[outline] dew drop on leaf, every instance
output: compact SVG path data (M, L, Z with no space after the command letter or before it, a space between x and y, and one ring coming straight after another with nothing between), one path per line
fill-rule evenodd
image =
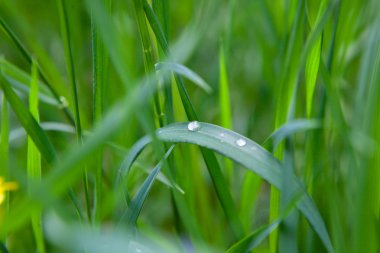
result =
M198 131L200 128L200 123L197 121L193 121L189 123L188 126L188 130L194 132L194 131Z
M236 143L236 145L240 147L244 147L246 145L246 141L244 139L238 138L240 139L237 139L235 143Z

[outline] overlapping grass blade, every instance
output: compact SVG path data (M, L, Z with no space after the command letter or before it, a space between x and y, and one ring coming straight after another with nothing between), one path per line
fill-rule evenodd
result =
M21 53L30 65L32 65L33 58L31 53L26 49L26 47L18 37L14 31L9 27L5 21L0 17L0 27L12 40ZM47 84L47 86L54 96L58 103L61 103L59 94L57 93L56 88L53 87L52 83L49 82L44 72L39 66L37 63L37 65L38 69L43 81ZM67 117L72 123L74 122L72 116L70 112L67 108L63 108L65 113Z
M158 130L157 134L158 138L164 141L175 142L186 142L195 144L218 152L228 157L241 164L246 168L261 176L264 179L279 189L281 189L282 181L285 172L280 162L272 155L263 149L262 147L251 140L232 131L207 123L201 123L198 131L189 131L187 123L179 123L167 126ZM289 192L292 194L296 194L300 193L305 194L298 204L298 208L307 219L322 241L329 252L333 252L332 245L325 225L315 205L298 179L293 174L290 179L291 181Z
M4 75L14 88L23 93L29 94L31 79L31 75L25 72L6 60L0 57L0 62ZM48 89L44 88L45 87L41 81L38 81L40 89L39 96L39 100L48 104L56 106L62 109L66 106L62 102L62 98L59 102L56 100Z
M28 137L28 144L27 167L28 177L29 181L41 181L41 155L37 148L30 137ZM39 91L38 80L38 72L37 67L35 61L32 64L32 78L30 88L29 105L29 109L36 122L39 123L39 104L38 95ZM38 251L38 252L43 253L47 251L45 251L44 238L42 228L42 223L41 212L39 211L34 213L33 212L31 219L33 231Z
M321 123L319 120L315 119L295 119L291 121L290 121L283 125L274 132L264 141L263 146L268 150L275 150L281 141L295 133L315 129L322 128Z
M7 99L15 113L18 119L41 153L42 157L44 157L48 163L53 163L57 157L56 152L53 146L44 132L23 103L20 99L15 93L12 89L10 83L6 80L0 71L0 84Z
M278 218L271 223L263 226L259 228L242 239L232 245L225 253L241 253L250 252L258 246L264 240L276 229L291 212L296 206L299 200L301 195L295 195L280 214Z
M125 222L127 223L129 228L137 226L136 225L137 219L141 211L146 198L149 193L152 186L155 180L163 165L164 160L166 160L171 153L174 147L174 145L172 145L168 150L165 155L165 156L155 167L143 183L123 215L121 216L120 221L121 222Z
M95 128L91 136L85 139L83 144L77 144L69 149L63 156L65 158L56 163L55 169L45 176L41 186L34 188L39 194L34 195L34 201L29 199L24 199L4 221L0 229L0 233L6 231L12 231L17 228L25 222L32 211L38 207L37 203L46 204L51 203L50 201L63 194L73 183L77 182L83 172L83 166L99 148L108 142L110 138L122 129L125 124L132 116L134 112L134 108L146 105L157 87L148 82L151 78L140 80L139 84L141 84L130 92L105 115L103 119ZM34 143L42 143L37 137L37 142L33 139ZM14 98L12 95L11 106L14 102ZM21 115L27 114L21 109ZM40 131L43 132L39 126L37 133ZM31 133L35 136L33 127ZM19 100L16 105L23 103ZM40 150L42 155L45 153ZM16 220L14 217L18 217Z
M213 181L214 186L223 209L228 219L231 228L236 238L240 238L243 234L243 227L237 213L231 194L227 188L225 187L227 184L218 162L214 154L208 150L201 148L201 152ZM146 0L142 0L145 13L151 27L161 47L166 54L167 57L170 57L169 47L157 18L152 9ZM181 78L178 74L174 74L175 78L182 103L186 113L187 118L192 121L198 119L187 91Z
M167 70L172 72L186 77L198 86L208 93L212 93L212 89L208 83L201 77L196 73L190 69L185 66L185 65L173 62L159 62L155 64L156 71L157 70Z

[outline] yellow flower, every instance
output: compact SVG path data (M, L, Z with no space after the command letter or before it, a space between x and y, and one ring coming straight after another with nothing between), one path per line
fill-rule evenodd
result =
M4 182L4 180L1 176L0 178L0 205L4 202L7 190L8 191L17 190L18 188L18 184L15 182Z

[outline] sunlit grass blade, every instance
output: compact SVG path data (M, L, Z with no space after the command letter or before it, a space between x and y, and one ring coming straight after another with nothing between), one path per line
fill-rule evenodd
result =
M157 70L167 70L172 72L183 76L187 78L204 90L209 93L211 93L212 89L208 83L201 77L190 69L185 66L185 65L173 62L159 62L155 64L156 71Z
M174 147L174 145L172 145L168 150L165 155L165 156L162 161L159 162L152 171L141 186L135 196L132 200L125 213L121 216L120 221L122 222L126 222L128 226L128 228L132 228L136 226L136 223L139 215L142 209L144 203L157 176L160 171L164 161L165 160L167 159Z
M228 76L227 70L227 66L225 56L225 49L222 43L219 50L219 101L221 126L228 129L232 129L231 109L230 96ZM225 166L229 181L233 180L232 179L232 162L225 158Z
M29 181L41 181L41 155L37 148L30 137L28 137L28 144L27 167L28 177ZM30 87L29 104L29 109L36 122L39 123L39 104L38 95L39 91L38 80L38 72L37 67L35 61L32 64L32 72L31 76L32 78ZM42 223L41 212L36 212L32 214L31 220L33 231L38 251L38 252L43 253L45 252L44 237L43 238Z
M15 113L18 119L41 153L42 157L44 157L48 163L52 163L56 160L57 156L55 150L53 146L44 132L23 103L20 99L15 93L12 89L10 83L6 80L0 71L0 84L6 97Z
M158 138L164 141L175 142L186 142L191 143L213 150L230 158L239 163L249 170L259 175L264 179L277 188L281 189L285 172L282 165L274 156L263 149L262 147L251 140L232 131L211 124L198 122L199 127L191 132L187 123L178 123L167 126L158 130L157 134ZM332 245L325 225L315 205L298 179L292 174L290 178L290 183L288 191L292 194L304 194L303 199L298 203L298 208L308 220L312 227L316 232L329 252L333 252Z
M310 117L312 108L313 98L315 88L318 72L320 59L321 55L322 45L322 35L319 36L311 47L310 52L306 60L305 72L306 92L306 111L307 117ZM328 1L322 1L319 8L318 13L315 18L312 14L308 15L310 26L314 29L314 24L318 23L321 18L324 11L327 5Z

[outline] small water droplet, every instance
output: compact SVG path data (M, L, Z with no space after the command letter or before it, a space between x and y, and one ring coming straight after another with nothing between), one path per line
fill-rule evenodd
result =
M225 137L225 134L224 133L220 133L219 136L221 137Z
M189 123L188 126L188 130L194 132L194 131L198 131L200 128L201 127L199 122L197 121L193 121Z
M236 145L239 145L237 146L242 147L246 145L246 141L243 139L240 138L235 141Z
M142 250L138 248L136 248L136 252L142 252Z

